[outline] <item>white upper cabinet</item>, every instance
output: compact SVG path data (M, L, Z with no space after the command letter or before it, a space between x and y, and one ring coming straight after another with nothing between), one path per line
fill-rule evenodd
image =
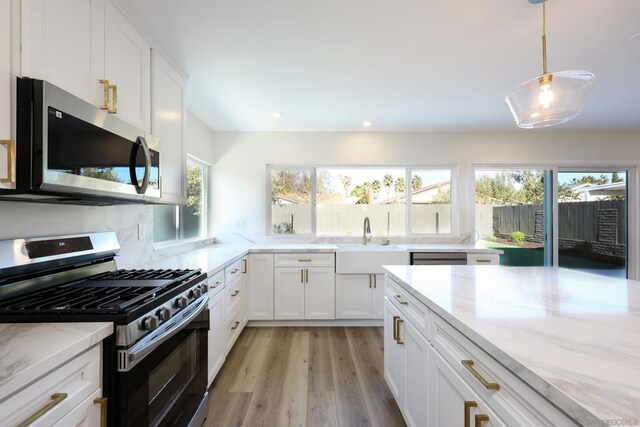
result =
M186 154L185 141L186 111L186 82L168 63L158 52L153 51L153 90L153 107L152 134L160 140L161 153L160 160L162 202L182 204L186 202Z
M112 91L111 96L112 109L116 110L118 116L146 131L150 131L150 79L151 47L149 43L111 2L107 2L105 18L105 69L104 78L108 80L110 85L115 86L116 93Z
M95 105L100 105L103 99L99 81L104 75L105 0L22 0L22 43L21 76L46 80Z
M0 140L5 141L0 144L0 189L9 188L13 188L11 181L13 177L12 168L8 168L8 160L11 160L9 151L13 150L12 142L9 142L12 133L11 126L11 80L10 59L11 55L10 20L11 13L10 0L0 0Z

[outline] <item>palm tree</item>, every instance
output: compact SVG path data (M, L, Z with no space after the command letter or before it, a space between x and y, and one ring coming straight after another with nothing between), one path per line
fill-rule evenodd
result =
M371 182L371 190L372 188L374 198L377 198L378 194L379 195L381 188L381 184L379 180L375 180Z
M392 187L394 180L393 182L393 178L390 174L386 174L383 178L383 184L385 188L389 189Z
M351 185L352 179L351 177L347 176L342 176L342 183L345 191L345 195L348 196L348 191Z
M422 188L423 182L423 178L418 175L414 175L411 182L413 190L418 190Z
M401 194L403 194L404 193L406 189L405 182L404 178L400 177L396 179L394 188L396 193Z

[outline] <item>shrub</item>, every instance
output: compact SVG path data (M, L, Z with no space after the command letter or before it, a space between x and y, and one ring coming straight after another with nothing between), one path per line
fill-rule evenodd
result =
M512 232L510 235L511 240L519 244L523 243L525 240L526 236L524 232L520 231L514 231L516 232Z

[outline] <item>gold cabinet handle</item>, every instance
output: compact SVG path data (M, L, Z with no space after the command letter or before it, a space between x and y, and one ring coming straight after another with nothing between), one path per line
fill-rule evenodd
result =
M302 262L307 263L313 261L310 259L298 259L298 262Z
M97 398L93 400L94 404L99 404L100 406L100 427L107 427L107 398L101 397L102 398Z
M372 275L373 279L373 287L376 288L377 288L377 279L376 275Z
M401 340L401 334L400 325L404 323L404 321L402 318L398 318L396 322L397 322L397 335L396 340L397 344L402 345L404 345L404 341Z
M369 287L371 290L372 286L372 275L369 275Z
M393 316L393 338L396 342L398 341L397 322L400 318L399 316Z
M117 86L115 85L108 85L108 89L111 91L112 95L112 107L108 109L108 113L112 114L116 114L117 112Z
M477 408L477 402L473 401L465 401L464 404L464 427L471 427L471 408Z
M18 425L17 427L26 427L32 424L37 420L43 416L67 398L68 394L66 393L56 393L51 395L51 401L44 406L32 415Z
M461 362L474 377L488 390L492 390L499 391L501 386L497 383L492 383L487 381L476 369L474 365L474 361L470 360L462 360Z
M394 298L402 305L408 305L408 302L401 299L401 295L394 295Z
M309 283L309 270L307 269L305 269L305 282L308 283Z
M300 270L301 274L301 283L304 283L304 269L302 269Z
M246 259L243 259L242 262L243 266L242 273L245 274L248 272L248 264Z
M109 87L110 89L109 81L105 79L102 79L98 82L103 85L103 103L99 108L103 110L109 110Z
M237 296L240 292L240 290L236 290L232 295L231 293L231 297L233 297Z
M240 270L241 269L237 268L233 270L232 269L231 274L234 274L240 271Z
M476 259L476 262L481 263L490 263L491 261L492 260L482 259Z
M0 140L0 145L6 146L7 152L7 173L6 177L0 179L0 183L15 183L15 174L14 169L16 150L16 145L14 140Z
M485 414L477 414L479 415L475 415L475 427L481 427L483 422L488 422L489 420L489 416Z
M239 321L236 321L233 327L231 327L231 330L233 330L237 329L240 323Z

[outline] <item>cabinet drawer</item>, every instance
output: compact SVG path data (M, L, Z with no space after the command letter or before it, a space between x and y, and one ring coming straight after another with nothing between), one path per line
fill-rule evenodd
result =
M303 267L326 266L335 266L335 253L315 253L311 254L307 253L293 253L291 254L275 254L275 267Z
M426 306L411 295L399 285L387 276L385 279L385 294L390 301L399 309L401 313L414 327L421 334L426 338L429 336L428 330L429 326L429 311Z
M547 400L531 389L523 382L467 338L437 315L431 312L431 342L435 350L480 397L498 416L507 419L514 416L518 421L516 425L527 426L575 426L576 423L559 411ZM481 383L477 373L487 381L499 385L499 390L489 389ZM461 361L472 361L472 367L468 362L465 366Z
M495 254L480 254L474 253L476 254L467 254L467 265L499 265L499 255Z
M102 397L102 389L99 389L86 399L54 425L53 427L95 427L100 426L101 414L101 405L93 401L97 398Z
M226 350L229 351L237 339L243 327L241 319L242 314L240 310L237 310L232 316L230 321L226 324L225 328L225 332L226 340L225 339L226 346Z
M228 322L232 315L241 308L242 301L245 296L242 291L242 281L240 277L238 277L233 281L228 283L228 284L224 290L224 318L225 322Z
M3 400L0 404L0 418L3 426L14 426L26 420L53 401L52 395L57 395L59 402L34 422L32 426L49 426L55 424L101 387L101 367L102 345L100 344L89 349L23 388L17 393Z
M231 264L227 267L225 269L225 277L226 283L231 283L236 277L240 277L242 273L242 267L243 261L240 259Z
M216 293L218 289L224 288L225 280L225 270L220 270L212 275L208 278L207 282L209 289L212 295Z

